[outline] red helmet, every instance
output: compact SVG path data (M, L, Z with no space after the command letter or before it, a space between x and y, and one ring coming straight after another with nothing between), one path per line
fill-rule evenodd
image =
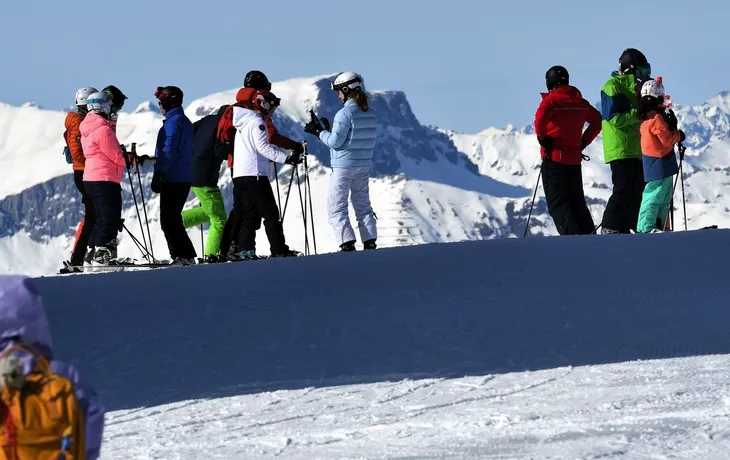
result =
M267 116L271 116L275 110L280 104L280 99L275 96L274 94L269 91L265 90L259 90L253 96L252 100L255 110L259 111L262 115Z

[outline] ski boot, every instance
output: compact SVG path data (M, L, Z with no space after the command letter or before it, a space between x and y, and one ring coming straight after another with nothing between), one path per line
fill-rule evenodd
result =
M195 258L191 258L175 257L170 263L169 265L174 266L184 266L195 265L196 261L195 262Z
M367 241L366 240L363 244L364 246L364 250L373 250L377 248L376 241L376 239L372 239Z
M91 247L87 249L89 250L88 251L84 257L84 262L90 265L93 263L95 252L95 247Z
M83 270L81 266L71 264L70 261L63 261L64 267L59 270L59 274L84 273L83 272Z
M296 257L304 255L300 252L292 250L287 248L285 251L280 254L276 254L276 255L272 254L270 258L275 258Z
M355 242L356 241L349 241L340 245L340 252L352 252L356 251Z
M96 249L93 258L93 262L98 265L109 265L111 261L116 260L117 258L117 246L118 244L116 239L114 239L107 244Z
M229 248L229 249L224 258L229 261L236 261L240 260L240 252L236 244L232 242Z
M214 254L216 255L209 255L205 256L201 259L198 259L198 263L205 264L213 264L225 262L227 261L227 257L225 257L219 254Z

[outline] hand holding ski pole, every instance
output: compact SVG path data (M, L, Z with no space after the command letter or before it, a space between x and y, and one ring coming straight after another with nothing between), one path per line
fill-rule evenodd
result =
M331 125L329 121L326 117L324 117L320 118L320 122L321 120L323 127L324 125L324 130L329 131L331 131Z
M317 117L313 110L310 109L309 114L310 112L310 121L305 125L304 130L306 132L314 135L318 137L321 132L325 130L320 121Z

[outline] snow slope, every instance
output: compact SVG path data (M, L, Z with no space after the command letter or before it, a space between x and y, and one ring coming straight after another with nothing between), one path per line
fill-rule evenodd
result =
M730 294L723 268L730 253L728 230L652 235L515 239L400 247L369 252L110 274L39 278L39 288L45 297L57 355L77 364L99 390L109 411L104 458L479 458L722 458L730 447L726 431L730 428L727 371L730 336L727 331Z

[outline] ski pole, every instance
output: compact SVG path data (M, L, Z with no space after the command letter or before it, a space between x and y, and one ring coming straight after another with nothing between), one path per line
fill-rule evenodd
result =
M277 203L279 210L280 221L281 220L283 220L282 213L279 182L278 177L278 166L276 162L272 162L274 163L275 176L277 195Z
M201 222L200 227L201 247L201 253L204 257L205 253L204 236L203 224ZM200 207L202 208L202 203Z
M135 166L138 179L143 210L145 219L145 223L147 230L149 245L149 251L152 257L152 261L156 260L154 256L154 253L148 217L144 192L144 189L142 185L141 175L139 169L139 164L135 161ZM132 143L132 153L136 156L136 143Z
M135 244L142 254L145 259L149 259L151 255L148 250L144 247L137 237L132 233L126 225L126 224L122 223L122 226L127 232Z
M673 200L673 198L676 188L678 182L682 176L682 167L684 155L686 148L682 143L678 143L678 150L680 153L679 172L676 177L673 184L671 196ZM669 219L671 208L667 212L665 219L665 223L668 218ZM686 207L685 209L685 217L686 215ZM686 223L685 228L686 230Z
M314 250L314 254L317 255L316 239L315 230L313 210L312 200L311 185L308 173L308 162L307 158L308 154L307 142L305 141L303 142L304 150L304 160L305 182L305 197L308 190L309 200L309 214L311 222L312 236L313 246Z
M683 170L682 164L680 161L680 165L679 170L681 183L682 195L683 214L684 218L684 228L686 232L688 230L687 219L686 205L684 185Z
M303 200L301 189L300 177L298 171L298 166L295 170L296 172L296 176L299 194L300 201L300 205L302 210L304 231L305 239L304 243L305 249L305 255L309 255L308 233L307 230L307 215L305 206Z
M126 169L127 169L129 184L130 182L130 187L137 215L138 220L140 225L140 229L142 233L142 239L144 243L144 246L148 253L146 239L140 213L135 190L131 174L131 165L127 163Z
M293 166L292 173L289 184L283 209L283 211L281 215L281 219L282 225L284 220L284 219L288 205L291 190L296 170L296 166Z
M537 191L539 187L541 176L542 171L545 160L543 160L540 167L537 180L534 191L530 208L526 225L523 236L523 238L527 236L530 220L536 197Z

